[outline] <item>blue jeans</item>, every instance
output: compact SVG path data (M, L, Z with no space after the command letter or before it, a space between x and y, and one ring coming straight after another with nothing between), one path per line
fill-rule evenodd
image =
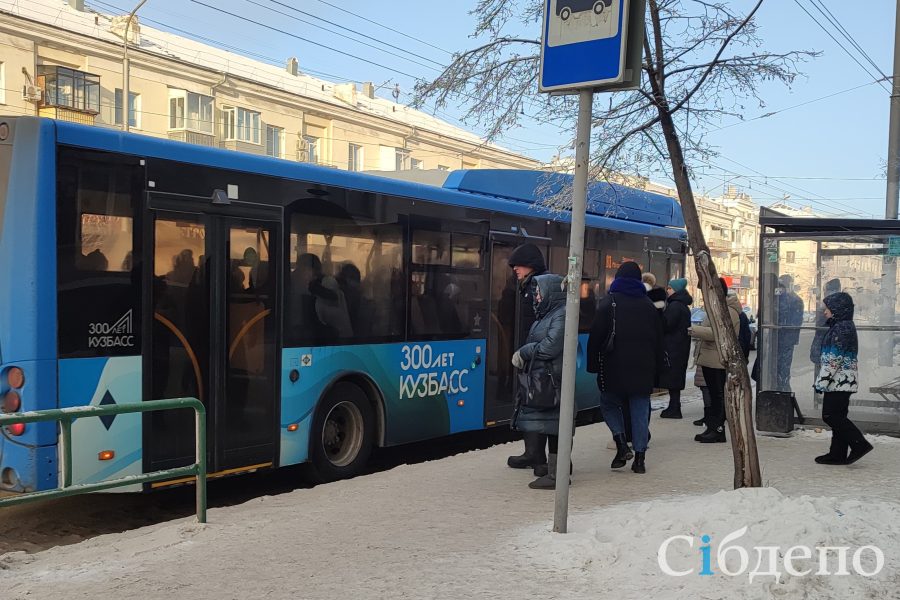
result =
M649 395L632 395L618 394L605 391L601 393L600 403L601 409L605 421L614 436L625 433L625 425L623 413L623 403L627 400L630 411L632 430L632 444L635 452L646 452L648 441L649 427L650 399Z

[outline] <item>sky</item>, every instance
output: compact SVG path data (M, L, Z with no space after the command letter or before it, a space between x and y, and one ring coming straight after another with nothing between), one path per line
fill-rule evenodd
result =
M883 217L885 202L884 162L887 155L890 83L874 81L882 76L837 31L815 7L814 2L824 6L885 75L891 75L896 2L889 0L866 0L863 4L832 0L765 0L758 14L764 51L821 50L822 56L800 66L803 74L788 88L780 84L763 84L764 108L747 101L743 121L727 118L707 137L721 155L708 165L693 164L695 192L719 195L726 185L734 185L765 206L785 199L793 207L809 206L819 213ZM184 35L188 32L273 64L283 64L289 56L297 56L301 71L333 81L374 81L379 96L390 99L395 84L400 84L400 102L409 102L416 78L435 78L454 52L473 47L480 42L472 37L475 0L302 0L148 0L138 13L144 24ZM496 140L501 146L548 162L573 135L575 114L571 122L554 127L527 122ZM87 0L87 5L104 12L130 12L136 0ZM435 115L479 133L478 129L460 122L461 107L447 106ZM814 15L870 72L866 71L802 9ZM539 25L533 24L514 31L524 37L539 37ZM752 8L752 0L730 0L730 5L742 14ZM671 183L671 178L663 172L646 174L659 183ZM599 93L596 102L606 101Z

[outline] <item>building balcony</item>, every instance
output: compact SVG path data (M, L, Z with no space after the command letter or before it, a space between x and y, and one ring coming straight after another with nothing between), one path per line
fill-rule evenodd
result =
M216 147L217 145L215 136L210 134L201 133L185 129L183 130L168 130L168 139L178 141L209 147Z
M731 251L732 247L732 241L720 238L710 238L706 240L707 244L711 251L719 251L717 252Z
M37 72L36 83L43 91L38 110L40 116L86 124L94 124L96 116L100 113L100 80L99 76L65 67L50 65L40 65Z

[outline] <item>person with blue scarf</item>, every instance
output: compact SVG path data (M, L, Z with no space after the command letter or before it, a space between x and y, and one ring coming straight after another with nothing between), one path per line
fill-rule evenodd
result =
M636 263L628 261L620 266L605 298L600 302L589 337L587 352L587 367L589 372L596 373L601 396L601 410L616 444L617 452L610 468L622 468L630 457L627 443L623 407L630 411L634 454L632 469L635 473L646 473L645 456L649 439L649 423L650 399L662 361L663 326L662 321L641 280L641 269Z

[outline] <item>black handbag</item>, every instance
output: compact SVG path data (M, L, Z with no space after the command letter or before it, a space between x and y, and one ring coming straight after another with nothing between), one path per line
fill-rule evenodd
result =
M605 355L610 354L614 350L616 333L616 303L614 295L610 294L612 301L611 326L610 330L603 347L600 358Z
M560 385L553 373L549 363L541 361L536 364L533 355L527 369L517 374L518 382L519 400L518 404L530 408L542 410L551 409L560 405Z

